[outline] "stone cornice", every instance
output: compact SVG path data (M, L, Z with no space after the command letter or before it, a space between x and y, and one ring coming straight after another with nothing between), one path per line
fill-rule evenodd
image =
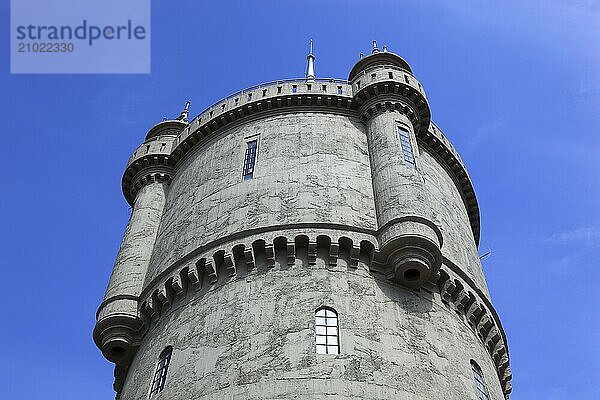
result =
M495 365L497 374L505 397L507 400L512 390L511 380L512 374L509 364L509 354L506 336L496 312L488 298L479 290L462 270L448 260L444 258L444 266L448 266L447 270L441 268L439 278L436 284L443 302L452 307L475 332L490 355Z
M417 140L422 145L445 167L447 171L454 181L457 187L465 205L472 230L475 243L478 247L480 238L480 215L478 203L472 183L465 166L462 160L454 148L446 138L442 131L432 122L427 132L421 132L417 134Z
M231 96L212 106L197 117L181 132L174 143L172 153L174 164L199 142L212 135L240 119L272 110L306 108L317 110L337 109L350 110L355 109L349 85L338 80L313 81L305 80L298 81L283 81L271 85L261 86L255 89L236 96Z
M175 136L170 135L153 137L140 145L135 151L128 161L122 180L122 189L125 197L129 204L133 206L136 194L143 185L149 182L156 181L169 181L173 175L173 168L170 160L171 156L172 146Z
M399 110L409 117L416 132L427 131L431 120L431 115L425 92L421 84L413 75L402 69L389 65L376 65L355 76L351 83L355 102L359 104L358 110L362 119L366 120L377 110L394 108Z
M375 231L353 229L347 226L329 227L317 227L313 224L304 224L305 228L296 225L272 230L267 229L255 230L252 235L241 236L235 235L207 244L164 271L147 285L140 296L140 315L145 324L142 334L164 314L169 312L175 302L182 301L188 291L203 293L241 278L248 279L247 274L240 274L239 268L249 271L258 268L257 264L260 259L267 271L276 266L276 258L289 266L295 265L298 257L313 266L325 253L324 264L334 266L340 258L346 261L349 273L355 273L358 268L365 268L374 279L392 283L375 268L379 250ZM488 298L464 272L447 258L443 258L443 264L438 274L422 289L437 292L445 305L451 306L472 329L488 352L495 366L502 388L507 399L511 391L510 381L512 377L509 365L508 347L505 334L497 314Z
M156 164L152 163L145 164L141 170L132 176L127 175L123 177L122 186L123 192L129 204L133 206L137 194L142 187L150 183L157 182L164 182L168 183L171 181L173 174L173 169L167 166L164 161L157 157L149 159L156 162Z
M388 67L394 67L402 71L412 74L412 70L409 64L400 56L392 52L386 51L380 52L373 53L362 58L355 64L349 74L349 80L353 80L357 76L361 74L366 70L368 70L374 65L384 65Z

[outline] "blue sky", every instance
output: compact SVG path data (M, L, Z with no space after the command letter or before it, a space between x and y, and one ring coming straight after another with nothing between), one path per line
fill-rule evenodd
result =
M120 180L126 160L151 126L165 116L176 117L187 99L192 99L192 115L234 91L265 81L303 75L308 39L314 38L317 76L346 78L360 51L368 52L372 38L406 58L429 95L433 118L451 139L469 167L480 205L482 221L481 252L493 250L484 266L494 302L508 336L513 374L513 400L597 400L600 387L599 259L600 255L600 46L600 1L369 1L253 1L153 2L151 75L9 75L9 6L6 0L1 5L0 109L3 130L0 259L3 276L0 342L4 343L0 366L0 399L112 399L112 365L103 359L91 340L95 311L102 298L130 211L121 193Z

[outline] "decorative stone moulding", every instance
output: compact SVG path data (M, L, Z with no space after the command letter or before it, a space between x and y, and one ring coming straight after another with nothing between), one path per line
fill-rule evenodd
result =
M178 263L167 269L152 281L141 294L140 313L146 323L150 324L164 312L169 309L171 304L181 295L185 294L191 288L197 291L210 289L247 275L260 267L268 270L277 266L293 266L298 262L308 267L315 266L320 258L325 266L338 267L338 261L342 259L349 271L355 270L361 266L368 270L375 255L375 239L369 234L355 234L354 240L342 233L338 235L327 233L284 235L279 232L272 235L254 235L240 241L234 241L226 248L210 245L192 255L184 257L182 262Z
M406 217L391 221L380 229L379 242L383 244L376 254L373 267L388 278L388 279L412 288L419 288L432 279L436 277L442 262L441 248L443 243L442 235L438 227L430 221L417 217Z
M165 136L174 136L178 135L181 131L183 129L187 126L187 122L182 120L165 120L160 122L150 129L146 136L146 143L152 140L156 140L158 137Z
M436 284L442 301L449 306L453 307L477 335L493 360L506 399L508 399L512 389L510 381L512 377L509 364L508 348L506 338L498 317L489 300L478 290L474 284L453 276L460 270L448 262L449 269L446 265L440 270Z
M232 95L218 102L198 115L178 136L171 154L175 163L186 155L194 146L221 129L241 119L258 115L262 112L284 111L288 108L293 108L296 112L299 108L330 110L353 112L354 106L352 97L351 88L346 81L335 79L317 79L310 81L303 79L270 82L247 89Z
M359 114L363 120L367 120L376 113L394 108L406 115L412 122L415 132L427 131L431 120L431 112L422 86L414 76L407 70L393 65L376 65L367 68L363 71L354 75L351 81L355 102L358 106Z
M171 155L173 144L177 136L188 124L177 120L167 120L155 125L149 132L146 137L146 141L139 146L134 152L128 161L122 180L122 189L125 197L129 204L133 205L137 193L141 187L150 182L170 182L174 170L171 161Z
M140 189L147 184L154 182L164 182L168 183L171 181L173 174L173 168L167 165L167 158L161 160L159 157L153 157L142 164L141 161L131 165L127 170L123 177L122 184L122 189L127 201L130 205L134 204L136 196Z
M105 358L115 363L115 379L113 387L117 394L121 391L130 363L136 353L143 334L144 324L137 311L139 300L137 296L118 295L104 301L100 306L97 313L97 322L94 329L93 336L94 341L101 350Z
M479 245L480 235L480 217L478 204L472 184L469 176L462 160L454 148L447 139L439 127L438 128L432 121L427 132L417 132L417 137L419 144L429 151L442 165L446 167L449 174L455 182L465 205L476 245Z
M168 268L151 282L140 296L139 314L144 325L138 332L142 335L177 303L185 300L188 293L193 292L200 296L238 279L249 279L253 271L259 269L264 273L276 267L313 267L319 263L326 268L345 266L349 274L361 268L370 272L375 279L385 279L418 290L433 291L439 295L442 302L456 311L464 322L469 325L493 359L506 399L512 390L510 382L512 375L509 366L508 350L505 334L498 317L489 300L457 266L442 257L435 240L414 237L398 242L390 242L397 250L390 252L383 248L379 249L374 234L351 232L312 232L307 234L288 231L253 235L239 241L231 240L227 246L210 244L183 258L181 262ZM420 273L417 285L411 280L412 272L404 274L412 268L417 269Z
M416 236L397 237L380 251L377 258L381 260L382 272L388 279L412 288L419 288L433 276L435 276L441 265L441 253L439 248L436 244L425 238Z

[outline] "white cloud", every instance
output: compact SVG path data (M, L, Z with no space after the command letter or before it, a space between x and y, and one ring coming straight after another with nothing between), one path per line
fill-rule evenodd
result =
M586 245L595 245L600 243L600 229L593 227L583 227L581 228L555 233L545 239L544 243L563 245L575 244Z
M489 137L501 132L501 128L505 125L506 121L506 117L497 117L480 127L474 134L469 137L467 141L465 150L470 152L483 142Z

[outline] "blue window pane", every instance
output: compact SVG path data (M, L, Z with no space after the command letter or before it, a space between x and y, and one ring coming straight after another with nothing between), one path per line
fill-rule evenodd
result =
M157 394L163 390L166 382L167 374L168 369L171 358L172 352L172 348L169 346L161 353L153 379L150 394L151 397Z
M410 140L409 132L402 127L398 127L399 137L401 145L403 156L404 162L410 166L414 166L415 162L412 147Z
M483 374L479 366L473 361L471 361L471 365L473 378L475 386L475 390L478 398L481 400L489 400L486 386L484 380Z
M248 180L253 178L257 149L257 140L252 140L254 141L247 142L247 147L245 157L243 175L244 180Z

